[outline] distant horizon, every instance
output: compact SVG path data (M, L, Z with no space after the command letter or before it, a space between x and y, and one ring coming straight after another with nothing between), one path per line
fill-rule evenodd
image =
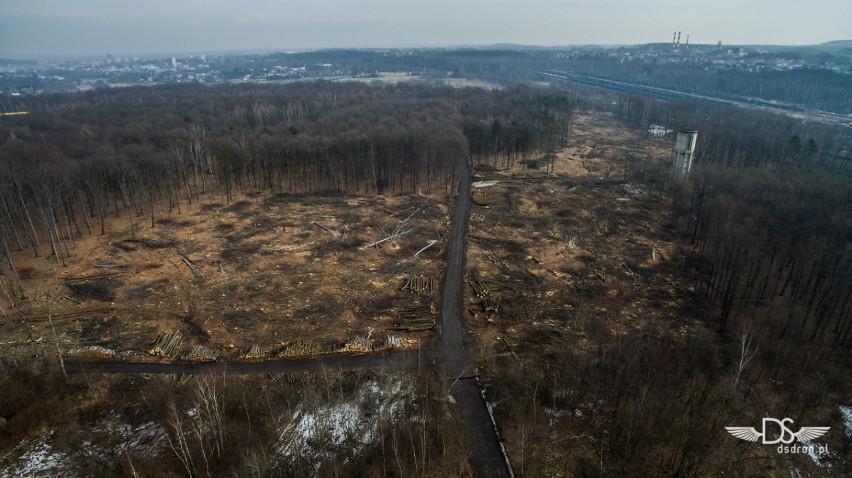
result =
M493 45L500 43L555 48L576 45L636 45L671 42L673 32L681 32L681 43L701 44L801 46L815 45L850 36L848 21L852 16L852 3L847 0L815 0L800 2L719 0L711 4L689 0L530 0L523 2L513 0L455 2L448 0L314 0L310 2L287 0L101 0L4 0L0 6L0 58L27 59L95 58L108 54L150 56L181 52L254 52L373 48L444 48Z
M666 42L624 43L607 44L597 43L581 43L558 45L526 44L503 42L484 44L467 44L388 46L335 46L312 48L289 49L277 48L246 48L227 50L199 50L132 52L108 51L97 53L79 53L60 55L21 56L0 54L0 61L8 60L17 62L40 61L79 61L102 60L109 56L117 58L137 57L141 59L155 60L171 58L184 58L195 55L242 55L295 54L328 51L384 50L473 49L527 48L532 49L567 49L583 47L617 48L628 47L639 47L651 45L670 45ZM780 44L766 43L722 44L723 47L776 47L802 48L823 46L833 43L852 42L851 38L834 40L810 44ZM689 43L694 47L715 47L718 43Z

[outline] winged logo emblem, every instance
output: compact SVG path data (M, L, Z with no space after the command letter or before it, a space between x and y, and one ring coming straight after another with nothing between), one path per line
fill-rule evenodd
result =
M798 431L794 431L787 426L788 423L792 424L793 420L789 418L779 420L772 418L763 418L761 432L753 427L742 427L734 426L725 428L734 437L751 442L756 442L760 439L763 444L775 444L779 443L788 444L796 440L803 442L808 442L817 438L823 435L829 431L830 427L825 426L809 427L801 427ZM773 423L779 427L780 432L776 439L769 440L767 433L767 426Z

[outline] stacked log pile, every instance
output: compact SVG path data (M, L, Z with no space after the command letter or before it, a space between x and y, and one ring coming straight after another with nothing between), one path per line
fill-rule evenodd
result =
M488 295L483 297L481 304L485 312L500 312L501 306L499 300L494 300L492 296Z
M400 290L409 290L415 294L432 294L434 291L434 277L410 275Z
M475 278L471 277L469 280L469 283L474 291L476 297L481 298L490 295L490 290L485 282L479 278Z
M431 305L426 305L422 306L417 306L401 310L398 314L393 323L395 329L408 331L410 332L430 330L435 324L434 312Z
M356 337L347 341L342 348L340 352L348 352L363 353L370 352L376 350L376 344L367 338L360 337ZM380 341L379 346L381 347L382 343Z
M182 340L182 334L178 330L173 332L162 332L153 343L151 349L148 350L148 354L156 356L169 357L175 356L177 347L179 346Z
M501 309L499 298L495 298L491 293L491 289L480 277L472 277L468 280L473 290L476 297L481 299L480 304L482 308L486 313L491 312L499 312Z
M403 339L389 335L388 335L385 341L385 348L393 348L404 347L405 343Z
M87 347L71 349L68 353L69 356L74 356L84 358L88 358L105 359L114 358L117 354L114 350L98 345L87 346Z
M217 350L205 347L201 345L197 345L192 349L184 354L182 358L187 361L206 362L210 362L214 361L219 357L219 353Z
M254 360L260 359L261 360L265 358L265 351L263 347L257 345L252 345L251 347L244 349L239 355L239 359Z
M338 347L333 344L324 344L316 341L299 339L289 343L280 350L277 354L278 357L289 357L313 355L318 355L334 353Z

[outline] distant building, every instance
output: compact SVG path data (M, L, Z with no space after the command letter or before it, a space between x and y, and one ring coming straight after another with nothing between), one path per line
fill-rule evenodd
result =
M671 179L671 184L685 184L688 179L691 168L697 137L697 130L682 130L677 133L674 149Z

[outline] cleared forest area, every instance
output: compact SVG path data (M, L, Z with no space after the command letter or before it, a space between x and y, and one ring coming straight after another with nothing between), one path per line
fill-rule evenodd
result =
M4 323L5 347L11 355L28 356L59 347L64 354L134 356L143 353L174 358L264 358L346 351L360 352L411 345L434 324L434 298L441 276L449 194L457 182L457 169L469 146L463 129L501 120L508 125L499 142L487 146L512 158L533 155L553 145L566 128L573 105L566 101L540 103L541 94L523 88L504 92L405 85L376 86L319 82L276 87L236 86L119 90L59 99L32 99L30 116L3 124L3 272L4 310L18 319Z
M852 413L848 376L850 333L849 175L843 153L848 138L832 130L751 112L602 94L588 101L558 89L514 88L490 91L403 85L319 83L166 87L101 91L70 97L23 98L18 108L32 113L0 123L0 272L3 344L0 408L4 473L21 474L40 457L52 457L53 468L114 477L167 469L191 476L447 476L472 474L445 371L424 355L405 368L253 376L144 376L63 375L61 359L242 361L419 347L431 337L460 162L470 160L474 173L464 291L467 344L517 476L680 476L843 473L852 464L847 413ZM762 417L791 417L798 426L832 426L819 443L832 451L825 456L789 455L727 435L726 426L758 426ZM701 131L692 180L683 188L668 188L672 138L648 133L687 125ZM93 443L88 451L74 448L83 439ZM835 161L819 162L826 148Z

